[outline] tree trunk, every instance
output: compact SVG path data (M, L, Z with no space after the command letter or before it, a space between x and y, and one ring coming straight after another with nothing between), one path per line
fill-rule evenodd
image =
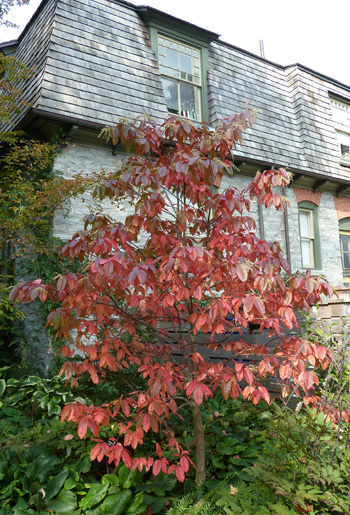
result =
M191 404L192 415L193 421L195 438L196 450L196 457L195 461L196 469L196 486L199 487L204 481L206 476L205 461L205 447L204 430L200 408L192 399Z

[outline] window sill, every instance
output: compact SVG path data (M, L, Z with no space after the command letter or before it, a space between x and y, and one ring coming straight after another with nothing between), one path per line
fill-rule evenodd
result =
M340 161L340 165L343 166L348 167L346 168L350 168L350 160L341 159Z
M316 275L323 275L324 273L325 272L321 269L308 267L303 267L302 270L305 271L309 270L311 271L313 276Z

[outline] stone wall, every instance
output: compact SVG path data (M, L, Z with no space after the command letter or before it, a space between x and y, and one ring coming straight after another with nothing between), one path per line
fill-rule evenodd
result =
M320 241L322 261L322 268L315 271L315 274L323 274L333 286L342 286L342 274L337 213L335 208L333 195L323 192L319 197L319 211ZM72 178L78 171L90 175L99 172L103 169L107 171L117 170L120 163L125 154L112 155L112 150L101 145L91 146L73 144L56 158L54 166L55 170L66 178ZM70 201L65 208L57 212L53 227L53 236L66 240L83 227L84 216L91 211L99 211L103 210L117 219L121 220L133 211L131 206L124 205L122 209L105 201L102 206L86 194ZM286 188L286 195L290 202L288 209L288 219L292 272L302 271L297 198L292 188ZM269 209L263 209L263 221L266 239L270 241L278 241L285 252L286 248L284 216L283 211L276 211L273 207ZM221 190L233 185L239 189L246 187L252 178L238 173L232 178L227 176L222 180ZM256 203L252 203L250 214L256 222L258 235L260 227L258 209ZM276 188L278 193L282 194L281 188Z
M350 288L343 287L336 290L336 294L330 299L324 299L318 310L313 313L313 318L321 321L325 331L331 333L336 340L341 336L343 327L343 322L345 318L350 317Z
M110 172L116 171L122 159L126 155L122 154L114 156L110 148L96 147L72 144L56 157L54 164L54 171L67 179L73 178L76 174L81 172L89 177L99 173L103 170ZM95 212L101 212L102 207L98 201L93 199L88 193L69 200L66 204L63 209L57 211L53 225L53 236L65 240L69 239L75 232L83 228L84 222L84 218L90 211ZM104 202L103 209L107 214L118 213L119 210L108 202ZM125 210L120 212L123 217L128 213L128 206L124 206Z
M79 172L89 175L98 173L102 170L111 171L117 171L124 154L113 155L111 148L99 143L86 145L73 143L67 149L57 156L54 165L54 170L66 178L70 178ZM342 285L342 274L339 243L338 226L338 219L332 194L322 193L319 204L319 214L322 262L322 269L316 272L323 273L332 285ZM73 199L61 210L57 212L53 226L53 235L63 240L69 239L75 232L83 227L85 215L91 210L95 212L103 210L117 219L121 220L132 212L132 207L127 205L120 208L107 202L102 205L94 203L90 195L86 194ZM36 363L43 373L47 372L52 356L53 350L42 321L39 317L34 304L24 307L26 318L23 329L30 345L32 354L36 356ZM297 199L292 188L286 188L286 194L290 202L288 210L292 272L302 271L298 217ZM318 316L324 319L326 326L335 322L334 333L340 332L340 317L350 315L350 289L341 289L339 298L325 300L319 311ZM284 212L276 212L275 208L263 209L263 220L266 240L278 241L283 249L285 249ZM225 177L222 182L221 190L233 185L239 189L246 187L252 178L238 173L233 178ZM257 204L252 202L250 214L256 222L258 235L260 227L259 214ZM277 193L282 193L280 188Z

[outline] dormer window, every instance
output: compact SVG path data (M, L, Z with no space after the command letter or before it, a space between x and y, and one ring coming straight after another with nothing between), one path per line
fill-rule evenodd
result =
M158 62L165 102L169 113L183 116L192 120L209 123L208 88L207 79L209 64L209 46L211 42L215 41L219 38L219 34L206 30L150 7L140 5L136 9L148 29L151 45Z
M196 48L175 40L159 35L158 38L158 51L159 65L164 93L169 113L177 114L193 120L199 121L202 119L201 112L201 73L200 50Z
M332 98L330 99L332 110L332 114L336 133L339 145L339 152L342 164L350 166L350 102L342 101L340 99Z

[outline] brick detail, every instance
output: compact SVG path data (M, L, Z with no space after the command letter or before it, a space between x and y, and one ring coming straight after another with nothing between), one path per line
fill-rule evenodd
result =
M350 198L348 197L339 197L333 196L336 211L338 220L345 218L350 217Z
M293 187L293 190L298 204L304 201L308 201L313 203L317 206L319 207L320 205L322 192L312 192L314 191L308 189L302 188Z

